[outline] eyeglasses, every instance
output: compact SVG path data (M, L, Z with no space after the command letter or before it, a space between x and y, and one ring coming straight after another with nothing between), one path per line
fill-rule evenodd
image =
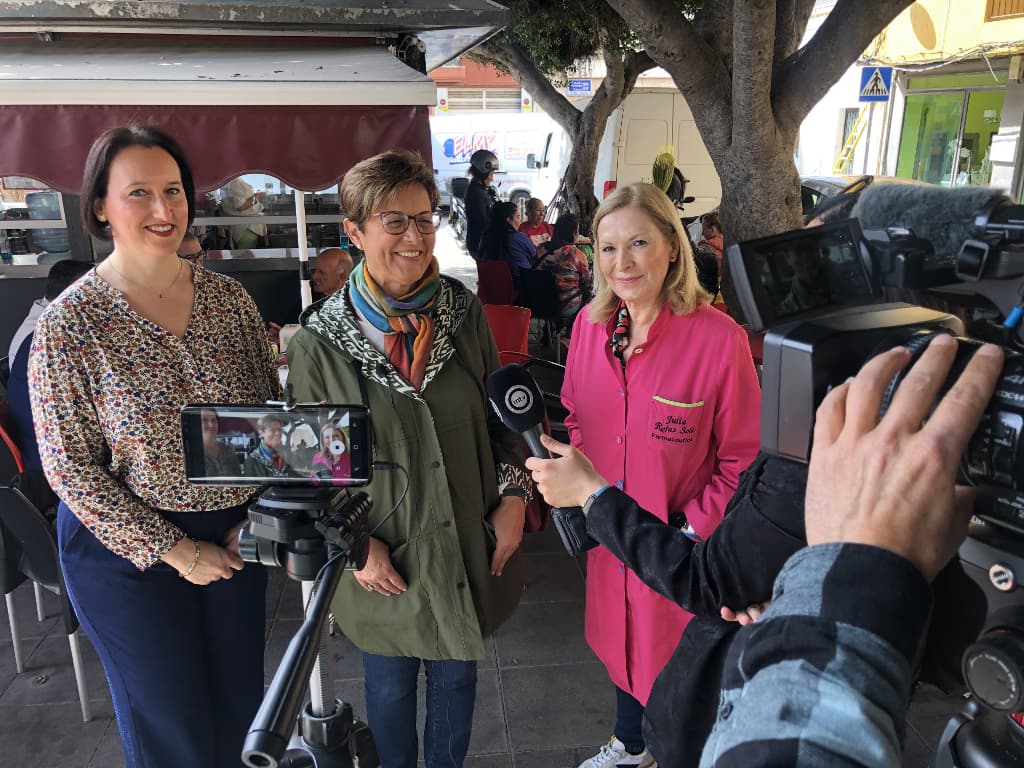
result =
M419 234L426 235L434 234L440 225L441 221L441 212L421 213L412 218L402 211L385 211L373 214L379 217L385 232L392 235L402 235L408 230L410 222L414 221Z
M208 251L204 249L190 254L178 254L180 258L184 259L189 262L195 264L204 259Z

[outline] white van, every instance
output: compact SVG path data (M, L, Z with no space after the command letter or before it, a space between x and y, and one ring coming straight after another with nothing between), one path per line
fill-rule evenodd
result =
M488 149L499 158L500 170L495 175L495 184L500 198L521 204L531 197L537 197L547 202L554 196L568 160L570 144L564 130L552 119L544 113L519 113L477 112L433 115L430 119L433 165L444 205L450 204L453 178L467 178L470 156L478 149Z
M615 188L642 181L651 182L653 162L664 146L672 145L677 167L688 180L686 195L696 199L685 206L685 216L696 216L715 209L719 205L721 197L721 182L682 94L676 89L648 87L634 89L621 106L609 117L599 150L595 176L595 196L601 201Z

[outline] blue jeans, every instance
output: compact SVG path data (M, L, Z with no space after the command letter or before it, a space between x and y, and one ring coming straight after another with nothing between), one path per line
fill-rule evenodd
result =
M642 752L646 746L642 731L644 708L641 703L628 693L616 687L616 722L613 734L625 745L628 752L635 754Z
M426 768L461 768L468 750L475 702L477 665L475 661L441 660L423 660L413 657L392 657L363 653L365 678L366 718L374 737L382 768L416 768L418 753L416 721L418 675L421 661L426 671L426 720L424 730L424 759Z

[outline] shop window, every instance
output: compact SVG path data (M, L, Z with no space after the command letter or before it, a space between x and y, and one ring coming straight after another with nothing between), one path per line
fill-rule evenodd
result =
M985 19L986 22L1016 17L1024 16L1024 0L987 0Z
M231 180L219 189L198 195L195 230L213 259L243 256L266 257L295 257L299 243L296 219L294 190L279 179L265 174L245 174ZM304 195L304 206L307 223L305 246L317 248L344 245L341 214L338 198L338 186Z
M842 116L842 135L839 148L844 147L857 122L860 112L860 108L844 108Z
M992 178L991 148L993 137L999 132L1005 91L996 89L965 90L909 94L906 99L896 172L898 176L949 186L988 186Z
M5 263L27 264L44 263L70 257L70 244L61 194L39 180L18 176L0 176L0 252Z

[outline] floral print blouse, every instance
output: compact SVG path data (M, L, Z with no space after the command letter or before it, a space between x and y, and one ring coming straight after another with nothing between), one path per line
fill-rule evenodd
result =
M92 271L62 294L43 314L33 337L29 374L30 396L43 468L53 490L104 546L143 569L157 563L185 534L158 511L217 510L242 504L253 496L253 489L192 485L185 478L179 410L186 403L221 402L248 404L279 398L280 390L276 367L262 319L251 297L237 280L193 266L194 305L182 340L132 310L124 296Z

